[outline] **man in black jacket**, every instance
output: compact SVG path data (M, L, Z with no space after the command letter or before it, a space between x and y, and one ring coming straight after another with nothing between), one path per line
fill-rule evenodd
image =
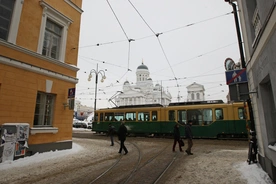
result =
M172 151L175 152L175 148L177 141L178 143L180 152L183 152L182 148L180 144L180 138L181 140L179 126L177 123L174 127L174 142Z
M185 126L185 134L188 141L188 147L186 151L187 154L189 155L193 155L193 153L191 153L191 149L193 145L192 136L193 138L192 133L192 128L191 130L192 122L190 119L187 124Z
M127 130L126 126L123 124L126 122L122 121L120 126L118 132L117 132L119 140L120 140L120 148L118 153L122 154L121 153L122 149L124 149L125 155L129 152L128 151L124 144L125 140L126 140Z

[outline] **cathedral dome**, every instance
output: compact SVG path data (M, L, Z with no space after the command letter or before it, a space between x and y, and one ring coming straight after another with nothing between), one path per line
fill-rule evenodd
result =
M129 83L130 82L126 81L125 80L124 85L129 85Z
M148 70L148 67L142 63L140 66L139 65L137 69L144 69Z

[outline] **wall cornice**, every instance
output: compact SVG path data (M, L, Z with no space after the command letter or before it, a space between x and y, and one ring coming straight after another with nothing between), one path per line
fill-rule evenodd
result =
M0 39L0 47L1 45L15 50L32 56L46 61L63 67L71 70L76 72L80 69L76 67L76 66L64 63L59 61L42 55L37 53L24 48L17 45L12 44L8 42L4 41Z

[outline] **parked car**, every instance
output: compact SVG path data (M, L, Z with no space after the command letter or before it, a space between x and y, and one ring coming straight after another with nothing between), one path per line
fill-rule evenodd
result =
M73 127L78 128L87 128L87 124L85 122L81 121L77 121L76 123L75 121L75 125L73 122Z
M88 122L87 124L87 128L90 129L92 129L92 122Z
M73 127L76 127L76 123L79 121L77 119L73 119L73 124L72 122Z

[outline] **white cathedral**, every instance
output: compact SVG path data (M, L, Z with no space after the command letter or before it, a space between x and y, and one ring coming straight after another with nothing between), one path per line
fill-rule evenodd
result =
M194 83L186 87L187 89L188 97L187 95L187 100L188 102L197 101L204 101L205 99L205 91L204 86L195 82Z
M170 103L172 98L170 93L163 90L163 88L160 84L156 84L154 85L152 80L150 77L150 73L148 68L142 61L142 64L137 68L136 73L136 84L134 85L130 84L129 81L125 81L123 86L122 93L118 95L115 99L116 104L119 106L131 105L152 104L161 104L166 106Z

